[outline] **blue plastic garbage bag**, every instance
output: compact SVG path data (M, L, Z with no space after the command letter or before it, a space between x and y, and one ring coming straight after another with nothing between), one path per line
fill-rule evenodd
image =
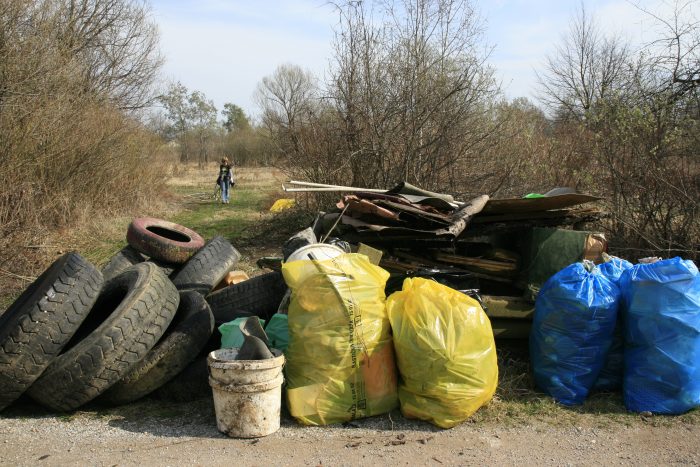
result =
M601 274L614 283L618 283L620 278L624 271L632 267L632 263L624 259L610 255L609 260L597 266Z
M620 389L622 386L624 366L624 342L622 320L622 314L619 310L611 346L604 365L594 385L593 389L597 391L614 391ZM616 284L618 284L619 279L623 272L633 266L630 262L624 259L613 256L607 261L597 266L601 274Z
M700 277L697 266L691 261L678 257L649 264L639 264L623 273L620 282L624 301L625 364L623 388L625 406L629 411L640 412L646 411L662 414L680 414L700 405Z
M551 277L542 287L537 297L530 340L530 353L535 381L538 387L564 405L577 405L583 402L596 381L611 345L618 309L620 293L618 287L599 272L591 262L572 264Z

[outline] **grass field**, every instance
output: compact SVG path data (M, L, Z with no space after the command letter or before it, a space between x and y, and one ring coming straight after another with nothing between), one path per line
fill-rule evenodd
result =
M159 211L143 214L167 219L195 230L207 240L220 235L232 242L242 253L241 269L252 275L257 272L254 262L258 257L279 254L279 244L273 243L275 239L284 238L285 231L270 231L274 220L268 209L275 200L285 196L280 187L284 177L279 171L269 168L237 168L235 174L236 184L230 192L230 204L223 204L215 198L217 165L201 168L193 164L179 168L167 183L170 193L166 194ZM113 220L113 228L109 228L98 242L94 242L85 249L86 256L97 264L103 264L125 244L125 234L130 218Z

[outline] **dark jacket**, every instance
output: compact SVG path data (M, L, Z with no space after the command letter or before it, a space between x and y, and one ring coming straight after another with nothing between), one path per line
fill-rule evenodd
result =
M219 174L216 183L220 184L222 180L227 181L230 185L234 185L234 182L232 174L232 169L231 165L221 164L219 168Z

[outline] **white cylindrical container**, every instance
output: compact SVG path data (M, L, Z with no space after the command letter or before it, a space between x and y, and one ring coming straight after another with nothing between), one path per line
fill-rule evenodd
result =
M285 359L281 351L277 349L271 349L274 358L259 360L237 360L239 348L228 348L214 351L209 354L208 359L208 363L211 377L215 380L225 385L234 384L249 384L270 381L275 379L282 371Z
M234 348L215 351L210 353L208 359L210 374L209 383L212 388L218 429L229 436L239 438L253 438L266 436L278 430L280 425L281 391L283 380L282 370L285 358L279 350L272 349L274 358L262 360L235 360L238 350Z

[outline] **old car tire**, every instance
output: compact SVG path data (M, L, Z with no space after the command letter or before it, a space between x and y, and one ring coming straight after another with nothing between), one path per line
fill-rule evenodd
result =
M108 281L132 265L146 261L146 259L139 251L128 245L114 255L102 269L102 274L105 281Z
M180 296L180 302L175 317L163 336L153 349L123 378L102 395L102 400L111 404L125 404L136 400L154 391L174 377L192 362L207 343L214 329L214 320L208 304L204 299L202 295L194 291L181 291Z
M172 278L174 284L180 290L190 289L195 290L205 295L224 278L229 271L234 268L240 258L240 254L224 237L218 236L210 241L193 256L187 262Z
M266 320L276 312L283 298L287 288L280 272L270 272L221 289L207 296L207 300L211 307L216 323L228 322L242 315L240 312L246 312Z
M130 267L104 285L91 311L61 353L27 391L34 400L50 408L61 411L70 411L95 398L128 373L149 351L163 334L173 318L179 302L179 295L173 284L155 264L145 262Z
M127 242L135 249L153 259L175 264L185 263L190 257L204 245L204 240L199 234L184 226L160 219L145 217L134 219L130 224L127 231Z
M0 411L19 397L41 375L71 338L89 312L97 297L103 282L101 273L91 264L77 253L68 253L57 260L21 294L19 298L0 316Z
M147 257L128 244L127 246L115 254L102 269L102 274L105 281L109 280L117 275L132 265L147 261L154 263L162 269L167 276L169 276L179 269L180 265L172 264Z
M208 369L207 354L197 356L186 368L156 391L155 394L159 399L174 402L189 402L207 397L212 397L212 391L208 381L209 375Z

